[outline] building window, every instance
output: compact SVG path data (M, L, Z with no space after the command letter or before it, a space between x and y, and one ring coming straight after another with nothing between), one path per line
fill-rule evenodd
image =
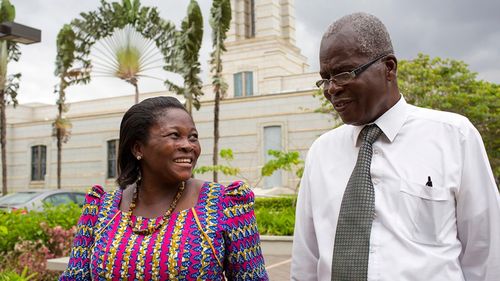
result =
M255 37L255 1L253 0L245 0L244 7L244 11L245 21L244 19L245 25L245 38L251 38Z
M253 72L245 71L247 72L243 72L235 73L234 76L234 95L235 97L244 96L252 96L253 94Z
M46 146L44 145L39 145L35 146L31 146L31 180L34 181L43 181L45 177L46 171Z
M275 150L282 151L282 139L281 126L265 126L264 129L264 158L265 162L269 161L269 160L273 159L273 156L268 155L268 150ZM264 178L264 188L278 187L282 186L282 174L281 170L277 170L270 176Z
M117 174L117 170L118 140L116 139L114 140L109 140L107 143L107 178L116 178Z

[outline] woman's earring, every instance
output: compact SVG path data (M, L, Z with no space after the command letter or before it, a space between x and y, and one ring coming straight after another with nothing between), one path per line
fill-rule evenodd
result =
M139 167L137 167L137 174L136 185L139 186L142 179L142 175L141 171Z
M139 161L142 159L142 156L139 155L135 158Z

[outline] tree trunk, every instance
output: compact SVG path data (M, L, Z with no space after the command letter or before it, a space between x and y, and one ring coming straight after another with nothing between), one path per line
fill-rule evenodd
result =
M192 115L192 106L193 102L192 95L189 91L190 90L186 90L188 91L186 101L186 109L188 112L191 117Z
M57 149L57 188L59 189L61 188L61 184L62 156L62 138L63 138L61 126L63 124L57 124L57 119L56 121L56 127ZM58 121L62 123L62 114L63 108L62 101L62 97L60 96L59 100L58 109ZM61 89L60 95L63 95L62 93L65 89Z
M132 83L135 88L135 104L138 104L139 102L139 94L138 83L136 82L134 83Z
M62 166L62 137L63 139L62 133L62 129L60 128L56 128L57 132L57 188L60 189L61 189L61 174Z
M61 182L62 160L62 149L63 137L64 137L63 133L63 129L61 128L62 124L62 119L63 109L65 98L65 90L66 86L64 79L64 75L61 76L60 86L58 106L58 116L55 125L56 129L57 149L57 188L61 190Z
M2 195L6 195L8 191L7 184L7 171L6 148L6 116L5 91L3 88L0 92L0 141L1 145L2 177Z
M214 85L215 98L214 103L214 133L213 156L213 165L215 168L218 164L218 157L219 152L218 148L219 140L219 115L220 109L221 89L221 84L222 76L221 74L222 70L221 49L222 51L221 44L221 38L219 33L216 38L216 42L215 61L216 66L215 69L215 77L217 82ZM218 174L217 169L214 169L213 174L213 181L216 182L218 181Z
M214 111L214 133L213 154L213 165L215 168L218 164L218 157L219 151L218 153L219 133L219 118L220 96L220 87L217 85L214 90L215 90ZM216 182L218 181L218 173L216 169L214 169L213 174L213 181Z

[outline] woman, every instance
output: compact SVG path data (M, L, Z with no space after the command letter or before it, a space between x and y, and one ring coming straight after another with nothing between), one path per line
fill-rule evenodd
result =
M201 152L197 130L191 117L177 99L170 97L155 97L143 101L131 107L125 114L121 123L118 157L118 190L106 192L99 186L94 186L87 196L72 250L68 267L59 280L223 280L225 275L228 280L268 280L260 247L260 241L253 209L253 193L243 182L235 182L226 187L213 182L205 182L192 178L192 171Z

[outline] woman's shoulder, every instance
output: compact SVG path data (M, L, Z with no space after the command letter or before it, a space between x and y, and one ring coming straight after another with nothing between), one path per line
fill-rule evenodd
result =
M227 203L238 204L243 204L250 203L254 201L254 194L249 185L242 181L235 181L225 186L221 185L222 196Z
M87 195L88 197L101 198L105 193L104 189L101 185L95 184L88 190Z
M205 181L203 185L205 187L202 192L210 198L220 198L220 202L227 207L228 206L253 203L254 199L254 194L248 184L243 181L238 180L230 183L226 185L216 182L210 181Z
M108 196L110 200L116 197L117 193L120 193L119 190L114 190L110 192L106 192L102 186L97 184L95 184L88 190L86 195L85 202L87 204L92 204L90 205L98 204L102 201L106 200Z
M85 202L86 204L90 204L98 202L104 197L105 193L106 193L101 185L96 185L98 184L94 185L88 190L85 198Z

